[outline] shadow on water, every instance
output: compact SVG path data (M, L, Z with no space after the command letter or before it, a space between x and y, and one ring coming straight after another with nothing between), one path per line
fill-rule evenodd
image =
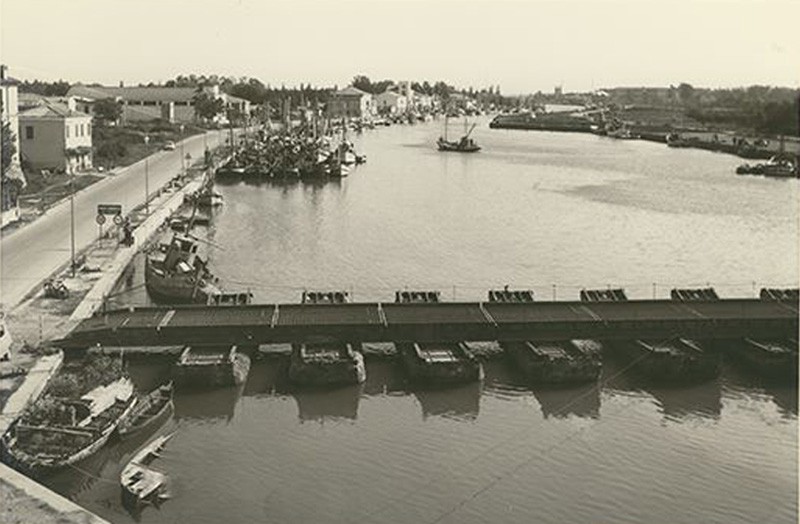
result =
M327 390L321 390L295 391L291 393L298 406L298 415L301 422L343 419L357 420L359 401L361 396L363 385L353 385Z
M480 403L480 398L483 386L481 382L476 381L466 384L444 388L416 389L412 392L421 405L423 421L433 417L441 417L464 421L472 421L478 418Z
M495 361L484 363L487 388L501 398L515 399L520 396L532 394L539 404L544 417L564 418L573 416L585 418L599 418L600 398L598 383L592 382L583 384L559 386L558 385L534 386L527 383L524 378L513 370L506 360L500 359Z
M603 368L600 379L603 389L650 395L659 410L665 417L673 419L680 419L691 416L696 416L715 419L720 418L722 407L722 400L721 377L696 383L678 384L657 384L630 367L630 361L621 356L606 351L603 357Z
M175 417L178 421L185 419L191 420L198 419L223 419L229 423L233 417L238 399L244 386L220 388L211 390L179 390L175 392L174 400L175 410Z
M733 391L747 395L762 395L767 397L775 404L784 418L795 418L798 414L798 382L783 380L777 380L772 378L762 377L750 371L739 362L731 358L727 358L724 363L722 376L724 386Z

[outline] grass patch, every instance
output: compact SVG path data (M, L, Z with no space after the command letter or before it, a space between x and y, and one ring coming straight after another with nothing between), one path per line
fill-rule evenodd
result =
M177 142L190 136L202 133L204 129L191 125L185 125L182 133L179 125L156 121L151 122L138 122L123 126L94 126L92 135L94 151L93 164L97 167L108 169L130 165L160 150L167 141ZM146 144L145 137L150 138Z

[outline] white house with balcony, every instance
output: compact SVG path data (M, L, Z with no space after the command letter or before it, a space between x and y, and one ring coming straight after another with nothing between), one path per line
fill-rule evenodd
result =
M22 161L33 169L72 173L92 168L92 117L76 109L74 100L68 98L66 103L45 101L41 104L20 112L19 118L20 153Z

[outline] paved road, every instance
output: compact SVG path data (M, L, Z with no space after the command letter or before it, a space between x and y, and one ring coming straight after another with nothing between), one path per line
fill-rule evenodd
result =
M2 237L0 241L0 301L6 311L10 311L33 289L60 267L70 262L70 203L68 199L49 210L35 221ZM125 168L78 193L74 198L75 216L75 245L78 252L97 239L98 227L95 221L97 203L122 203L124 213L143 203L145 196L145 160ZM173 151L161 151L148 158L149 189L152 193L181 171L181 144ZM183 154L189 153L194 160L203 158L205 143L204 135L196 135L183 141ZM224 131L211 131L206 133L209 148L214 147L230 135Z

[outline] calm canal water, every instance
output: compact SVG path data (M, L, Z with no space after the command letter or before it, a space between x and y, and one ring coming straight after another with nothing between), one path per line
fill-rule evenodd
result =
M797 521L797 392L794 388L764 384L728 363L717 380L691 387L652 387L609 359L598 386L552 390L526 388L502 361L487 362L485 382L459 388L429 391L412 389L391 361L368 361L365 385L328 392L302 392L288 387L280 360L256 361L243 388L179 394L174 416L160 431L178 430L157 464L173 478L173 499L143 512L141 522L356 522L549 522L780 523ZM713 284L723 296L750 296L759 285L798 286L798 182L733 175L739 158L636 141L616 141L596 136L489 130L484 119L474 133L485 150L475 155L442 155L431 147L441 131L439 122L369 131L354 140L369 160L339 184L290 186L235 184L218 187L226 199L207 234L224 250L210 250L211 267L229 289L249 286L258 301L298 301L302 289L346 289L358 300L391 300L397 288L439 289L447 299L481 299L488 289L506 284L533 289L544 298L575 299L581 287L624 286L631 297L667 296L670 287ZM113 522L133 522L119 503L118 471L148 436L109 447L78 471L50 479L50 485ZM132 363L136 382L147 390L168 377L168 362ZM141 261L127 284L134 287L116 300L143 304Z

